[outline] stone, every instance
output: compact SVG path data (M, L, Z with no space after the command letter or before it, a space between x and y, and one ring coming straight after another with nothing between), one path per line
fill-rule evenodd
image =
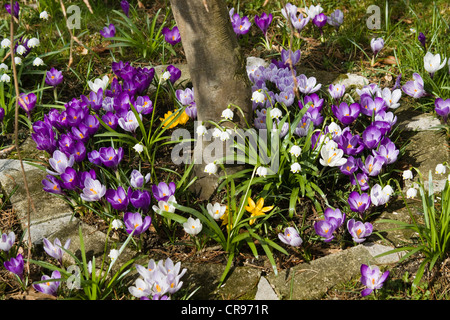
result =
M277 295L266 278L266 277L262 276L259 281L256 294L254 300L279 300L278 296Z

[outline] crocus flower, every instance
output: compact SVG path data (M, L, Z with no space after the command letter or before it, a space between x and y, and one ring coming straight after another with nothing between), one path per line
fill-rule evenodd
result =
M23 278L24 264L24 262L22 254L18 254L16 258L11 258L11 259L4 262L4 266L6 269L7 270L15 274L21 278Z
M221 205L221 204L217 202L213 204L212 203L208 203L206 208L208 213L213 219L218 220L224 215L227 209L227 206L225 205Z
M55 177L51 175L47 175L45 179L42 180L43 190L50 193L59 194L63 194L63 192L61 188L61 181Z
M371 203L375 205L376 206L380 206L386 204L389 200L390 196L384 192L382 187L378 184L376 184L371 188L370 195L371 199Z
M343 157L344 153L342 149L336 148L338 149L328 149L326 145L322 147L321 152L321 157L323 158L319 159L319 161L322 165L323 166L331 166L329 167L339 166L339 167L343 165L347 162L347 159ZM328 144L332 142L331 140Z
M165 41L172 45L174 45L181 41L181 39L178 27L176 26L175 25L172 29L165 27L162 30L162 34L164 35L165 39Z
M333 99L336 101L337 101L342 98L345 92L345 85L337 84L330 84L328 91Z
M113 130L116 129L119 124L118 123L118 117L111 111L107 111L102 117L102 121L107 125L113 129Z
M447 124L447 120L450 113L450 98L445 100L441 99L443 98L438 98L436 99L435 100L435 110L436 114L437 114L443 118L445 124L446 122Z
M315 77L311 77L307 78L304 74L301 74L297 79L299 92L300 91L304 94L308 94L313 93L317 91L321 88L321 84L316 85L317 81Z
M107 167L116 168L123 158L124 152L122 147L119 147L117 150L112 147L101 147L99 150L99 157L102 164Z
M54 281L61 279L61 275L59 271L55 269L52 273L51 277L44 275L41 277L41 281L46 281L46 282L39 283L37 284L33 284L33 288L40 292L51 295L55 296L57 295L57 291L60 284L60 281Z
M290 65L294 66L300 61L301 55L301 51L299 50L293 51L289 49L289 50L282 49L280 54L282 62L290 68Z
M424 89L424 84L423 80L419 74L417 73L413 73L413 76L414 80L409 81L402 86L402 91L406 94L414 98L420 98L426 95L426 93Z
M101 35L105 38L110 38L115 36L116 32L116 30L114 24L110 23L109 26L104 27L103 29L99 31Z
M361 107L359 103L353 103L349 105L345 102L342 102L339 106L335 105L332 105L331 108L333 113L340 122L345 125L348 125L355 121L356 119L359 115L361 110Z
M267 14L264 12L260 15L262 16L258 16L256 15L254 19L255 23L263 33L264 35L265 36L266 36L267 30L273 19L273 15L271 14Z
M374 55L375 56L379 53L384 46L384 42L383 38L373 38L371 41L370 45Z
M130 199L130 203L137 209L141 209L145 214L149 209L149 208L151 201L150 195L148 191L146 190L136 190L132 191L130 187L128 190L128 198Z
M232 24L233 29L237 36L242 35L243 35L249 32L251 25L251 24L247 16L241 17L238 13L234 14L231 14L235 11L233 7L230 11L230 16Z
M338 9L337 9L329 15L327 21L328 24L335 27L335 28L337 31L342 24L343 23L344 15L342 11Z
M79 180L77 171L71 167L67 167L65 171L65 172L60 175L62 181L62 185L65 189L72 190L76 190L79 185Z
M347 228L349 232L352 237L353 241L357 243L361 243L365 241L367 237L371 235L373 230L373 228L372 224L368 222L364 223L360 221L355 221L355 219L350 219L347 223Z
M125 190L122 186L118 186L117 190L112 189L108 189L105 194L105 196L106 200L110 203L113 208L119 211L124 211L127 209L129 202L126 191Z
M363 133L362 132L362 137L364 145L369 149L373 149L377 148L378 145L383 137L383 133L376 125L370 124L372 125L367 126Z
M321 13L317 15L312 20L315 25L319 28L320 32L322 32L322 28L327 24L327 16L323 13Z
M396 161L399 154L400 150L396 148L395 143L389 140L386 144L380 144L378 148L378 150L373 150L373 154L376 158L376 156L381 156L385 158L385 163L387 164L391 164L395 162Z
M148 229L150 225L152 220L150 216L146 216L143 220L141 214L137 212L135 213L130 212L126 212L124 215L124 222L126 229L127 233L131 234L130 233L134 230L133 236L134 235L139 235L144 232Z
M365 159L365 163L360 162L360 169L365 173L370 176L377 176L381 171L385 162L386 162L385 157L377 155L377 156L368 155Z
M202 224L200 220L201 219L194 219L191 217L190 216L184 224L183 222L183 227L185 232L193 236L195 236L202 231Z
M170 65L165 69L169 72L170 76L169 80L173 85L181 76L181 70L178 68L172 65Z
M320 4L316 5L311 5L310 7L306 7L305 10L308 16L312 19L313 19L319 14L323 11L323 9Z
M287 227L284 232L285 233L280 233L278 234L278 238L284 243L292 246L297 247L301 245L303 241L296 229L292 227Z
M346 163L340 167L341 174L342 173L346 175L351 176L352 176L354 172L355 172L359 169L358 162L353 156L349 156Z
M425 37L424 33L420 32L418 36L418 40L425 49L426 49L426 35Z
M59 175L65 172L66 168L68 167L72 167L75 161L73 156L67 157L67 155L59 150L55 150L53 154L52 158L49 159L49 162L50 166L56 171L47 170L48 173L54 175Z
M365 114L367 116L372 117L372 115L377 113L383 110L386 110L387 108L386 104L383 98L379 97L372 98L369 94L362 94L360 98L361 113Z
M343 225L344 222L346 217L345 213L342 213L340 209L336 208L337 209L327 208L324 210L324 214L325 220L329 221L331 218L335 219L335 224L337 229L338 228Z
M382 275L378 266L368 266L362 263L361 268L361 278L360 280L364 286L368 287L362 291L361 294L363 297L369 295L373 290L380 289L387 278L389 274L389 271L385 271Z
M94 79L94 81L89 80L88 83L89 88L94 92L97 93L98 90L102 88L103 92L105 91L109 83L109 77L106 75L101 78L98 78Z
M167 201L170 197L170 196L174 195L176 189L176 185L173 181L168 184L165 182L161 182L157 184L159 185L152 185L152 191L153 195L157 201Z
M433 78L434 74L445 66L447 59L448 58L444 58L442 64L441 62L441 58L440 54L433 55L431 52L427 52L423 58L425 70L429 73L431 78Z
M388 88L384 88L382 91L382 97L388 107L388 108L395 109L399 107L400 105L399 101L401 97L401 90L399 89L391 90Z
M12 231L8 233L9 234L4 233L1 235L0 242L0 250L7 252L11 249L14 244L15 240L15 233Z
M19 104L26 112L28 116L29 116L31 112L34 108L36 104L37 100L37 98L35 94L33 93L27 93L29 94L22 93L19 97Z
M149 173L144 177L141 172L135 169L132 170L130 177L130 183L132 187L137 188L141 188L145 185L143 184L146 183L150 180L150 175Z
M58 263L62 263L62 259L65 252L62 248L66 249L67 251L69 247L71 242L71 239L69 239L65 242L64 246L62 246L61 241L57 238L54 239L54 243L51 243L47 238L43 238L43 247L46 253L50 256L54 258L60 262Z
M16 1L13 6L12 10L11 11L11 7L10 3L5 4L5 8L8 13L18 19L19 18L19 14L20 8L19 2Z
M316 234L324 238L324 242L329 242L334 238L334 234L333 234L336 228L336 220L332 219L328 220L321 220L314 222L314 227Z
M98 180L89 177L85 179L84 184L83 192L79 196L85 201L91 202L92 201L97 201L99 200L105 195L106 191L106 187Z
M264 198L261 198L255 203L249 196L247 200L248 201L248 205L244 207L250 214L251 212L251 217L257 217L255 216L265 215L265 213L273 209L273 206L270 206L264 207ZM252 218L249 222L250 226L251 225L257 220Z
M157 213L158 213L161 211L174 212L175 210L173 203L177 203L177 202L174 196L172 196L166 201L158 201L158 206L154 205L153 205L152 209Z
M49 85L55 87L60 84L63 80L63 77L62 72L54 68L51 68L48 72L47 70L45 82Z
M358 212L362 215L364 211L366 211L369 207L371 203L370 196L366 193L359 194L357 191L354 191L350 193L348 200L349 206L350 204L350 209L354 212Z
M124 13L128 18L129 16L129 11L130 5L127 0L122 0L120 4L121 6L121 8Z
M361 191L365 191L369 189L369 187L370 187L368 183L369 179L368 175L366 173L362 172L363 173L357 173L355 178L354 174L350 176L350 180L353 186L354 185L359 185L361 190Z
M3 107L0 107L0 122L2 122L4 118L5 114L5 111Z

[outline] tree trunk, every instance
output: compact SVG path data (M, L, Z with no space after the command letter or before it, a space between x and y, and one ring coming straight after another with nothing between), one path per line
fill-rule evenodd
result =
M251 84L246 73L246 60L241 51L237 37L232 28L228 10L224 0L170 0L173 14L179 30L193 86L197 108L197 115L199 123L211 120L217 122L221 120L222 111L232 104L240 107L243 111L246 119L251 119L252 113L251 94ZM195 185L195 189L202 200L207 199L211 196L217 186L217 176L205 174L204 169L206 163L203 154L208 142L203 140L203 144L197 144L194 154L195 168L194 172L199 178ZM240 113L232 108L234 112L234 122L243 127L245 122Z

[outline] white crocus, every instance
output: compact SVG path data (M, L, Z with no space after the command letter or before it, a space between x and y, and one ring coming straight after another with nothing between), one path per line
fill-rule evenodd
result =
M335 141L331 141L321 149L321 159L319 159L320 163L324 166L329 166L331 167L340 166L344 165L347 161L347 159L342 157L344 154L342 149L336 148L338 149L334 149L327 146L333 142Z
M18 45L16 49L16 53L20 55L22 55L26 52L26 48L22 45Z
M263 177L265 177L268 173L267 167L261 166L259 166L256 170L256 175Z
M412 179L413 178L413 174L411 170L404 170L402 176L404 180Z
M382 97L386 104L389 108L394 109L398 108L400 105L399 101L401 97L401 89L396 89L392 91L388 88L384 88L382 91Z
M194 219L191 217L189 217L187 221L184 224L183 222L183 227L186 233L187 233L194 236L201 232L202 228L202 225L200 220L198 219Z
M37 57L33 60L33 66L40 66L44 65L44 61L41 58Z
M305 10L308 16L311 20L315 18L316 15L320 14L323 10L323 9L320 4L315 6L313 5L312 4L309 8L307 7L306 6Z
M97 91L101 88L104 92L108 86L109 81L109 77L106 75L101 78L98 78L93 81L88 81L89 88L93 91L97 93Z
M9 83L10 81L10 77L9 75L5 73L6 74L3 74L0 78L0 82L4 82Z
M224 110L223 111L221 116L225 119L228 120L232 120L234 115L233 111L229 108L228 108Z
M172 204L176 203L175 204L177 203L175 196L171 195L167 201L163 201L163 200L158 201L158 206L154 205L152 207L153 211L160 214L161 211L164 211L172 213L175 212L176 207Z
M251 100L256 103L264 103L265 99L265 97L264 93L259 90L257 90L252 93L252 97Z
M382 187L378 184L375 184L371 189L370 193L371 203L375 205L375 206L379 206L383 205L387 203L389 199L389 196L384 192Z
M435 169L435 173L438 174L442 174L442 175L446 173L446 166L445 166L442 164L438 164Z
M414 188L409 188L407 191L406 195L408 199L411 199L416 197L417 195L417 190Z
M206 208L208 213L213 219L218 220L225 214L227 207L226 205L221 205L221 204L216 202L214 205L210 203L208 203Z
M295 145L294 145L290 148L289 153L292 155L296 157L299 157L301 153L301 148L299 146Z
M210 163L205 166L204 172L208 173L209 175L213 174L217 174L216 173L218 169L218 166L214 163Z
M433 55L431 52L427 52L423 59L424 63L424 67L426 71L430 74L431 77L433 77L434 73L443 68L447 62L447 58L444 58L442 64L440 54Z
M47 12L47 10L46 12L45 10L41 12L40 15L40 19L47 20L48 20L49 16Z
M30 48L34 48L40 45L40 42L38 38L32 37L34 38L29 39L28 43L27 41L27 46Z
M333 138L338 137L341 135L342 131L341 127L336 123L335 122L331 122L328 126L328 130L332 135Z
M7 49L5 48L10 48L11 44L11 41L9 39L5 38L1 41L0 46L2 47L0 48Z
M296 162L292 164L290 168L291 172L293 173L297 173L301 171L301 165L298 163Z

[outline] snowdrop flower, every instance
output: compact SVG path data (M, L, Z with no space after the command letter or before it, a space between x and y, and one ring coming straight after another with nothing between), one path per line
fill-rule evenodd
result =
M206 135L207 131L206 125L205 127L202 123L201 125L198 125L196 129L196 132L198 136L202 136Z
M256 175L264 177L268 174L268 172L267 168L263 166L259 166L256 171Z
M264 93L259 90L253 92L251 100L252 101L256 103L264 103L265 99L265 97Z
M45 11L42 11L40 14L40 19L47 20L48 20L49 17L47 11L43 10Z
M282 117L282 113L280 109L276 108L274 108L270 111L270 115L272 119L277 119L281 117Z
M89 88L96 93L100 88L105 92L109 82L109 77L106 75L101 78L102 79L98 78L93 81L88 81Z
M29 39L28 43L27 41L27 46L30 48L34 48L40 45L40 43L39 39L34 37L34 38Z
M293 173L297 173L301 171L301 165L298 163L296 162L292 164L290 168L291 172Z
M111 224L112 228L116 230L120 229L121 227L122 229L123 224L121 220L119 219L114 219Z
M4 63L1 63L0 66L0 70L2 70L2 69L6 71L8 70L8 66Z
M229 139L231 134L231 130L229 129L227 129L223 131L220 131L220 133L219 137L221 141L225 141Z
M338 148L334 150L327 150L327 145L335 141L330 141L325 147L321 149L321 154L322 158L318 160L320 161L320 163L324 166L328 166L332 167L336 166L340 166L344 165L347 161L347 159L343 157L344 153L343 150Z
M299 146L295 145L294 145L290 148L289 153L292 155L296 157L298 157L301 153L301 148Z
M442 174L442 175L446 173L446 166L445 166L442 164L438 164L435 169L435 173L438 174Z
M444 58L442 64L440 54L433 55L431 52L427 52L423 59L424 61L424 66L425 70L429 73L431 77L433 77L435 72L436 72L444 67L447 61L447 58Z
M213 129L212 136L215 138L220 138L220 137L222 130L216 127Z
M170 73L169 71L165 71L162 75L161 77L161 81L168 81L166 80L170 79L171 74Z
M17 65L21 65L22 63L22 59L21 58L16 56L17 57L14 57L15 64Z
M228 108L224 110L223 109L222 116L223 118L227 120L232 120L234 115L233 111L229 108Z
M44 61L41 58L37 57L33 60L33 66L40 66L44 65Z
M119 256L120 253L119 250L115 249L111 249L109 254L108 256L110 257L111 261L112 261L116 260Z
M413 178L413 174L411 170L405 170L402 175L404 180L412 179Z
M2 47L0 48L7 49L5 48L10 48L11 44L11 41L9 39L5 38L1 41L0 46Z
M204 172L208 173L209 175L213 174L217 174L216 173L218 169L218 166L214 163L213 162L208 164L205 167Z
M201 232L202 228L202 225L200 219L194 219L191 217L189 217L187 221L184 224L183 222L183 227L186 233L187 233L194 236Z
M133 148L136 152L140 154L144 149L144 146L142 144L138 143L139 144L136 144Z
M18 45L16 49L16 53L20 55L22 55L26 52L26 48L22 45Z
M408 189L406 194L408 199L411 199L417 196L417 190L414 188L410 188Z
M393 188L389 185L386 185L382 190L382 191L386 196L390 197L394 192Z
M10 81L10 77L9 75L5 73L6 74L2 74L2 76L0 78L0 82L4 82L9 83Z
M388 88L384 88L382 91L382 97L386 104L389 108L394 109L398 108L400 105L399 101L401 97L401 91L400 89L396 89L392 91Z
M227 207L226 205L221 205L221 204L216 202L214 205L210 203L207 204L207 212L214 218L212 219L218 220L225 214Z

